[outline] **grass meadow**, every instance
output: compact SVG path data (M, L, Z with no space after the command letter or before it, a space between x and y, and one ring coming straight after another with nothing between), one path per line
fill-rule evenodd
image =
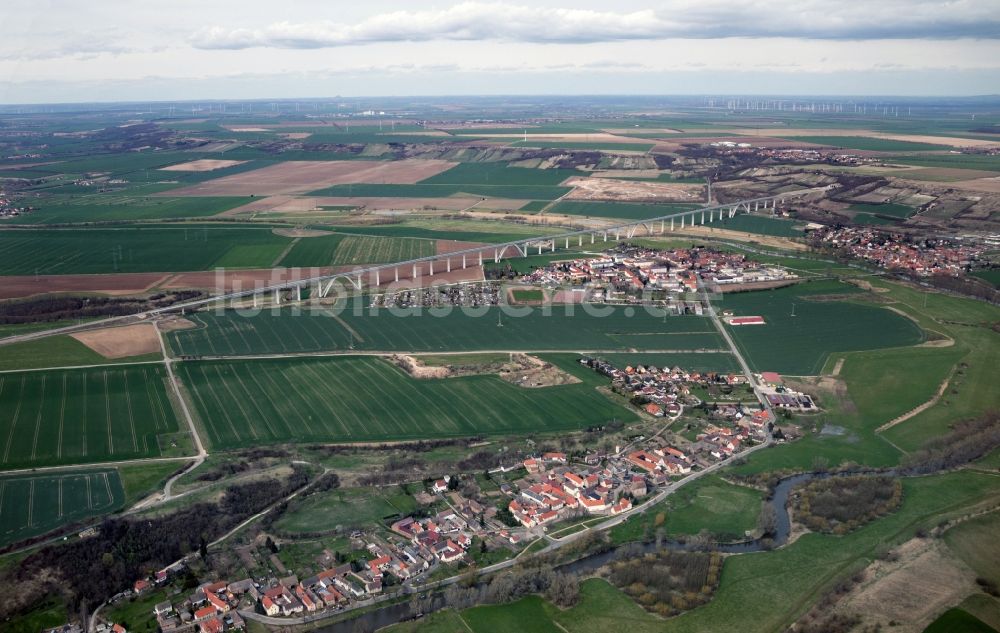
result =
M595 350L608 351L726 349L725 345L708 318L693 316L659 317L628 307L605 308L609 314L603 317L589 314L577 305L570 317L561 306L555 306L548 317L541 308L522 308L528 314L516 317L495 308L484 308L477 314L467 314L459 309L435 311L418 309L343 311L339 314L329 311L305 312L295 317L289 309L261 311L254 316L243 316L232 310L220 316L212 312L203 312L189 317L202 327L170 333L170 346L177 354L206 356L353 350L399 352L476 351L558 351Z
M354 489L342 488L308 496L305 500L292 506L275 524L275 528L286 533L321 532L330 530L335 527L367 529L379 524L386 518L405 516L417 509L417 503L413 497L404 493L397 487L384 488L367 487Z
M553 200L569 192L571 188L553 185L519 185L509 184L503 185L464 183L436 184L400 184L359 183L336 185L311 192L308 194L318 196L432 198L448 197L458 194L466 194L484 197L533 200Z
M873 305L835 300L810 300L826 295L851 295L857 292L856 287L834 281L814 281L774 290L726 295L716 309L732 309L736 315L761 315L767 324L755 326L728 326L737 344L747 356L752 367L758 371L773 371L793 375L818 375L830 353L913 345L922 341L923 336L919 327L908 319L887 309Z
M55 474L32 474L0 476L0 547L5 545L45 533L65 525L108 513L120 507L124 501L123 486L116 470L97 470Z
M52 229L0 231L0 275L129 273L139 272L200 271L216 267L249 268L269 268L292 240L273 234L270 227L258 228L218 226L208 227L158 226L135 228L57 230Z
M159 364L142 366L20 372L0 374L0 467L7 469L105 461L157 456L161 454L157 436L178 431L177 421L165 388L165 371Z
M687 204L647 204L564 200L556 203L546 211L546 214L559 214L577 216L600 217L627 220L638 220L662 216L697 208L697 205Z
M537 389L520 388L491 375L417 381L382 359L370 357L339 357L322 359L185 362L178 369L200 415L210 444L221 449L294 441L359 442L561 431L584 428L615 420L632 420L633 414L596 390L599 378L580 371L581 383Z

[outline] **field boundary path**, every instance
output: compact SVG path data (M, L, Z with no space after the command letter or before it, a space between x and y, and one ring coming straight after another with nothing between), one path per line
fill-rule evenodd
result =
M173 483L182 476L202 464L208 455L191 414L186 401L180 389L178 379L173 370L174 359L169 354L162 331L158 322L154 324L163 356L163 363L165 367L176 398L178 402L188 426L197 451L196 457L191 458L190 465L169 478L165 484L162 495L158 501L163 502L170 500Z
M895 426L912 418L933 406L937 404L947 389L954 375L957 366L954 366L948 376L943 380L934 396L922 404L876 428L876 433L881 433Z

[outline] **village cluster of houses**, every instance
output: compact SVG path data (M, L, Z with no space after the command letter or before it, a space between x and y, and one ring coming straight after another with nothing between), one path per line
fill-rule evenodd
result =
M631 366L621 368L598 358L582 357L579 362L612 379L612 385L615 390L632 396L634 402L638 399L647 413L656 417L666 416L675 418L682 413L685 401L698 405L701 400L691 395L691 384L735 387L749 384L745 375L732 373L687 371L679 367ZM713 416L733 423L730 427L710 427L709 431L698 437L698 442L691 447L691 454L709 456L717 460L726 458L739 451L742 442L763 439L771 416L765 411L748 408L738 404L714 405ZM648 455L636 455L632 463L649 472L659 469L671 475L686 474L693 463L687 454L674 447L667 447L660 451L652 451L657 459L650 459ZM775 384L770 390L776 396L792 398L805 395L789 391ZM800 401L796 400L796 405L806 408Z
M755 146L751 143L726 141L708 143L718 156L752 156L759 159L785 163L822 162L829 164L855 166L875 164L881 163L881 159L846 152L842 149L816 149L765 147Z
M18 217L32 210L32 208L24 205L20 205L16 203L0 188L0 218Z
M811 240L816 243L833 247L845 251L853 257L866 260L886 269L908 272L920 276L942 275L959 276L964 275L968 267L981 259L986 247L977 244L963 243L943 238L912 241L892 233L871 228L855 227L825 227L811 232Z
M452 306L459 307L499 306L501 291L500 285L497 281L415 288L372 295L371 307L395 307L399 308Z
M256 586L250 579L229 583L225 581L204 583L178 602L165 601L155 604L153 612L161 633L222 633L230 631L243 631L246 624L237 611L238 607L251 605L257 590ZM165 570L158 573L154 580L140 579L135 581L132 593L141 595L166 582L168 577ZM121 624L104 622L97 627L98 633L128 633Z
M556 262L522 277L520 282L548 286L572 286L585 291L587 300L610 302L634 302L644 294L652 292L674 298L698 291L699 282L712 286L721 286L795 279L796 275L779 267L751 262L745 255L702 248L663 250L621 244L598 257Z
M632 508L632 495L644 496L646 492L645 483L641 476L633 489L633 477L609 468L596 466L568 467L566 453L550 452L537 457L527 458L523 463L528 473L526 485L520 487L518 494L508 503L508 510L519 523L527 528L548 524L572 514L618 514Z

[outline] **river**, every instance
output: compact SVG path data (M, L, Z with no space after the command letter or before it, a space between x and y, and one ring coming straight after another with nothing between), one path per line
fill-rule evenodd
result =
M829 473L804 473L782 479L775 487L772 495L766 502L773 508L776 519L775 531L766 545L761 538L737 543L714 544L712 550L730 554L741 554L761 551L786 544L791 533L791 520L787 508L789 496L793 488L808 481L830 477ZM574 561L556 566L557 571L582 575L590 575L603 566L617 559L665 549L687 551L692 549L692 545L683 541L665 540L658 545L654 542L625 544L610 550L590 555ZM353 633L357 629L360 620L365 630L371 631L397 623L412 616L409 601L383 607L339 622L319 627L316 633ZM445 608L445 601L439 592L422 600L421 605L428 613ZM859 473L842 473L846 475Z

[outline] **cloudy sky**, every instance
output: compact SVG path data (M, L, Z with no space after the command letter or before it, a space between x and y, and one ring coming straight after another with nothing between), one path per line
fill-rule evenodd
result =
M545 0L406 2L401 1L275 0L137 2L133 0L0 0L0 103L130 100L477 94L742 94L971 95L1000 93L1000 1L991 0L688 0L593 2L589 0Z

